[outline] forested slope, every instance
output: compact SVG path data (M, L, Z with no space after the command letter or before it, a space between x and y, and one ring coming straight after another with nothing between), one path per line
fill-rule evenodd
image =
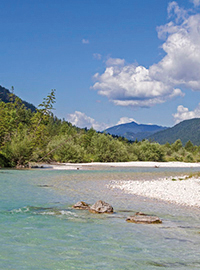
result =
M105 132L110 134L112 135L116 135L124 137L128 139L128 140L135 141L136 139L139 141L140 141L147 138L151 135L159 131L166 129L166 127L155 125L139 124L135 122L130 122L132 123L126 123L111 127L105 130Z
M22 101L17 97L9 102L0 101L0 167L19 167L17 168L28 167L33 163L50 162L114 162L137 161L180 161L193 162L200 161L200 147L193 145L189 140L184 147L179 139L172 144L161 145L155 142L152 143L147 140L140 142L130 142L122 137L114 138L111 135L97 132L93 129L81 129L74 126L67 121L58 119L52 112L53 106L55 102L55 90L52 90L50 94L45 98L36 111L32 111L26 108Z
M14 97L12 97L14 100L18 97L14 94L13 94L7 89L1 86L0 87L0 100L6 103L10 102L11 96L11 95ZM36 107L34 105L22 100L22 102L25 106L27 108L31 110L32 111L36 111Z
M193 118L195 119L185 120L178 124L173 127L156 133L147 138L154 141L155 141L161 144L164 144L168 142L173 144L176 140L180 139L181 141L184 145L190 140L193 144L198 145L200 145L200 118Z

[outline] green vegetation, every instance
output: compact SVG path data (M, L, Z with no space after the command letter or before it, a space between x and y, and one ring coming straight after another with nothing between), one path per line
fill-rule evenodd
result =
M200 177L200 172L192 172L194 173L191 173L185 178L188 179L193 177L198 178Z
M190 140L183 146L182 142L178 139L172 144L167 143L163 145L153 142L147 140L131 142L121 137L114 137L108 134L96 132L94 129L81 129L74 126L65 120L61 120L54 116L52 112L55 101L55 90L52 90L35 111L28 109L18 97L13 98L13 94L10 94L10 102L0 101L0 167L23 167L27 166L31 163L46 162L114 162L137 161L175 161L196 162L200 162L200 147L193 145Z
M12 100L10 99L14 100L18 97L12 92L14 92L14 88L12 85L11 90L11 92L7 89L3 87L0 84L0 100L6 103L10 102ZM32 104L29 103L25 101L22 101L23 105L24 104L26 108L31 110L32 111L36 111L36 107ZM12 94L12 99L11 97Z

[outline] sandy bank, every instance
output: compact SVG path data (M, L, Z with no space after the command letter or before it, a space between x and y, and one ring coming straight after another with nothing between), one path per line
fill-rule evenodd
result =
M140 167L165 168L172 167L176 168L177 167L190 168L199 167L200 169L200 163L194 163L174 162L146 162L139 161L135 162L114 162L102 163L98 162L90 163L65 163L53 165L44 165L44 167L59 170L69 170L86 169L84 170L91 169L107 167Z
M200 178L193 178L185 179L185 177L170 177L168 178L162 178L158 180L146 181L131 181L133 180L127 181L111 181L108 187L112 189L118 188L122 190L126 193L138 195L165 201L182 205L200 207Z

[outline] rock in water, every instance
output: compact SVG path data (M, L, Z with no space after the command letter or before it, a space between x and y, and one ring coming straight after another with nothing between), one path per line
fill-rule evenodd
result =
M82 201L80 201L78 202L72 206L73 208L77 209L81 209L86 210L90 209L90 208L89 204L86 203Z
M113 213L113 207L109 204L103 201L100 200L98 201L93 205L91 206L89 210L91 211L89 212L96 213Z
M155 224L162 223L162 222L159 217L155 216L141 215L134 215L136 216L131 216L126 219L127 222L137 223L146 224Z
M137 215L148 216L144 213L142 212L136 212L135 215Z

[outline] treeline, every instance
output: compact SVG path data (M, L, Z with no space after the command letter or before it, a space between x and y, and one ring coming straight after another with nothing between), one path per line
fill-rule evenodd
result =
M59 119L53 115L52 111L55 100L55 90L52 90L50 94L46 97L35 112L28 110L19 98L13 99L12 93L10 96L10 103L5 103L0 100L0 167L27 167L30 163L49 162L114 162L137 161L175 161L196 162L200 162L200 147L194 145L189 141L184 147L179 139L172 144L167 143L163 145L145 140L141 142L136 141L132 142L120 137L114 138L110 135L96 132L94 129L81 129L74 126L70 123L64 120Z

